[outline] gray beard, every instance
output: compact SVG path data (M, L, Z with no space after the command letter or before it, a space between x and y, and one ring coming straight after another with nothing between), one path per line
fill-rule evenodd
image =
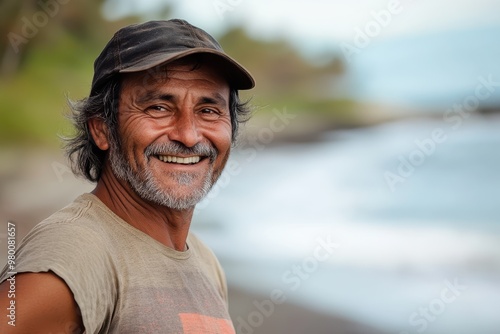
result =
M204 198L210 190L215 182L213 175L213 165L211 163L209 171L205 175L203 183L201 187L193 188L190 194L182 196L176 193L176 188L169 188L165 189L161 187L158 181L153 175L151 170L147 167L142 170L137 171L133 169L130 163L126 160L125 155L118 140L111 139L110 144L109 157L112 170L117 178L128 183L138 196L145 200L155 204L177 210L184 210L192 208ZM178 172L170 172L169 176L173 178L179 185L188 186L200 175L198 173ZM147 147L145 154L145 160L148 161L154 152L161 151L165 152L160 145ZM215 148L206 148L201 152L210 153L211 162L214 161L217 154ZM192 151L200 151L200 149ZM179 151L180 149L174 150Z

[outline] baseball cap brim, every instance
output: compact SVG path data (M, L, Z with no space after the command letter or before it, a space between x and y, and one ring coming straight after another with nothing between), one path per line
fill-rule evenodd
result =
M148 70L157 66L165 65L172 62L191 55L198 54L202 55L207 63L216 68L228 81L231 87L240 90L252 89L255 85L255 82L249 71L229 56L217 50L206 48L193 48L195 49L184 50L179 52L155 54L145 57L135 64L119 70L120 73L130 73L144 71Z

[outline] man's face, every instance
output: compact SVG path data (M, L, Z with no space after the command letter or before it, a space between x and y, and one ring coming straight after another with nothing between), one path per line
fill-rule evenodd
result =
M153 203L176 209L190 209L205 196L220 175L229 156L231 144L231 123L229 107L229 87L225 80L212 69L203 66L193 69L193 64L183 65L171 64L164 70L152 74L143 72L125 75L123 79L118 110L118 138L110 140L109 162L115 175L119 179L126 182L142 198Z

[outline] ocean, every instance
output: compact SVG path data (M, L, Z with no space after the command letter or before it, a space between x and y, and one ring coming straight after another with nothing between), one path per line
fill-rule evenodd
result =
M326 133L319 142L259 147L252 152L236 149L230 158L232 169L223 173L219 183L195 212L193 231L214 249L226 271L229 284L269 297L278 290L287 300L318 310L346 316L357 321L375 326L388 332L402 334L415 333L494 334L500 326L500 117L473 115L456 128L439 118L401 121L365 128Z

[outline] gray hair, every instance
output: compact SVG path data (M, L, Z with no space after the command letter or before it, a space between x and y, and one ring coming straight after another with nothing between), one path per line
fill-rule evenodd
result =
M121 78L118 76L114 76L95 94L81 100L75 101L68 100L68 104L70 108L70 113L68 117L74 126L76 131L75 135L69 138L65 138L65 148L66 154L70 162L73 173L82 176L92 182L97 182L100 178L107 156L107 152L99 149L95 143L89 130L88 121L93 118L99 118L103 120L109 131L109 135L114 137L115 142L120 142L118 134L118 108L121 89ZM239 125L245 122L249 119L251 111L247 100L245 103L240 100L238 90L230 88L229 105L232 131L232 135L231 139L234 145L238 134Z

